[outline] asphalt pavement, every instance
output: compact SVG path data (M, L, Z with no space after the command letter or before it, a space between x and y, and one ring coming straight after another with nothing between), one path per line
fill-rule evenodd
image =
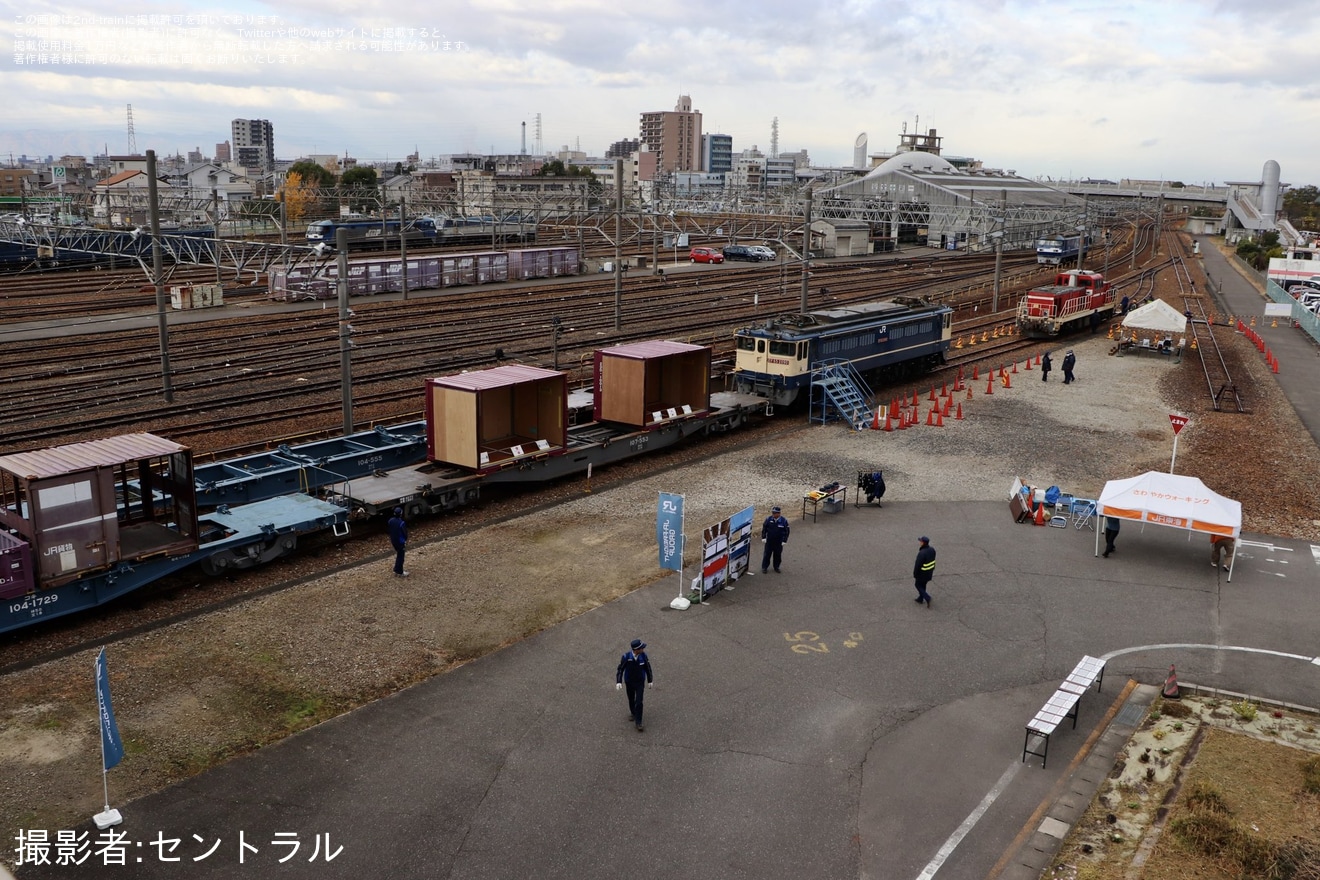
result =
M280 878L733 878L789 877L971 880L1036 878L1095 790L1173 662L1184 681L1310 706L1320 705L1320 673L1312 657L1320 604L1320 547L1244 534L1232 585L1208 565L1205 542L1162 528L1124 530L1110 559L1095 557L1093 531L1016 525L1005 503L889 503L794 521L783 574L753 575L704 605L673 611L674 576L477 661L135 802L122 805L126 863L115 875L136 878L231 878L244 871ZM1102 686L1083 696L1076 730L1063 724L1050 740L1048 765L1022 754L1025 725L1083 655L1110 657ZM635 732L613 678L618 658L635 636L647 640L658 686L646 695L646 732ZM911 569L922 533L939 551L931 609L914 603ZM22 868L19 879L104 873L98 855L79 868Z

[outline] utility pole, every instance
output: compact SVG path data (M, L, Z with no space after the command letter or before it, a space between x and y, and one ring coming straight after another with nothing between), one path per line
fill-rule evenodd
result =
M399 208L400 247L401 261L401 281L402 299L406 302L409 297L407 252L405 216L405 199L401 197Z
M221 258L221 221L219 207L218 188L212 187L211 191L212 209L214 225L214 249L213 253L217 285L223 285Z
M168 338L168 324L162 272L162 251L160 239L160 227L156 156L154 150L146 150L150 224L152 239L152 274L157 310L159 344L161 359L162 383L164 397L166 402L174 402L169 361Z
M349 323L348 247L347 230L342 227L336 229L337 266L338 270L337 288L339 312L339 328L341 375L342 425L344 435L353 434L354 425L352 395L351 340L352 329Z
M812 215L813 195L809 185L805 193L805 205L803 235L803 252L801 286L800 310L804 315L808 310L810 265L810 246Z
M996 232L996 253L992 300L992 313L997 314L999 298L1001 290L1001 279L1003 240L1006 229L1007 194L1005 190L1001 190L1001 216L999 220L999 228Z
M621 330L622 278L621 248L623 203L623 161L621 157L615 157L615 206L614 291L615 295L614 310L614 330Z

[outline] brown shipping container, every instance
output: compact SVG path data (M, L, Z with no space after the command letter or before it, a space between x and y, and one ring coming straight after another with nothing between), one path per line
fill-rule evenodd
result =
M191 454L188 448L152 434L140 433L35 451L0 456L0 527L12 530L31 545L38 581L45 587L57 586L88 572L99 571L115 563L196 550L198 542Z
M595 354L595 419L642 427L671 418L708 412L710 405L710 375L711 353L708 347L668 341L650 341L597 350Z
M559 372L517 365L428 380L425 406L428 429L428 458L435 461L488 473L524 457L562 454L567 446L567 375Z

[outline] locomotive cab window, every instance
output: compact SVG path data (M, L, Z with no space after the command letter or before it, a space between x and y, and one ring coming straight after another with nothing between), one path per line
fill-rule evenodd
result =
M749 336L740 336L737 337L737 349L744 351L754 351L756 348L755 340Z
M796 353L797 345L796 343L773 340L770 345L770 354L778 356L794 357Z

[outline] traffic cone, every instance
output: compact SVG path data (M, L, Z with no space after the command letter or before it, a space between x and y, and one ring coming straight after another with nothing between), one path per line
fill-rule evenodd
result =
M934 420L936 409L932 408L928 413L926 420L926 426L934 426L935 422Z
M1045 525L1044 514L1044 505L1043 503L1035 507L1034 525L1043 526Z
M1011 371L1014 375L1018 373L1018 365L1015 359L1013 367Z
M949 415L952 407L953 401L952 396L946 398L941 411L943 415Z
M1250 326L1254 328L1256 325L1256 319L1254 315L1253 315L1250 320Z
M1167 676L1162 689L1162 698L1172 700L1180 700L1180 689L1177 680L1175 667L1171 664L1168 676Z
M1025 362L1025 370L1030 371L1033 369L1032 364L1032 360L1029 355ZM1112 333L1111 336L1112 339Z
M1277 318L1274 318L1271 323L1271 328L1276 328L1278 327L1278 323Z
M914 390L912 397L912 407L918 407L919 405L917 392Z
M991 339L998 339L1000 335L999 327L996 326L993 330Z
M1273 373L1277 374L1279 371L1278 362L1276 358L1272 364Z
M928 400L932 402L936 400L937 398L933 385L931 385Z
M993 376L989 376L987 380L987 386L985 394L988 395L993 395L993 385L994 381Z
M898 414L899 421L896 429L901 431L907 429L906 419L906 415L904 411L900 410L899 409Z
M961 403L957 404L955 419L958 420L963 420L963 415Z
M966 388L966 400L972 400L973 396L973 392L971 387L969 384Z
M982 342L987 342L989 339L989 331L983 331L982 336Z
M886 412L885 424L883 430L886 432L891 432L894 430L892 422L892 412L887 409Z
M979 365L974 365L973 373L972 378L973 381L979 381Z
M935 411L935 427L943 427L943 414L941 410L937 409Z
M1006 388L1011 388L1011 374L1007 373L1003 373L1002 378L1003 386Z
M948 389L947 381L942 384L941 396L948 398L950 393Z
M956 376L955 385L961 382L964 377L964 371L962 366L960 365Z
M1035 362L1037 366L1040 366L1041 362L1041 356L1039 353L1036 357Z
M880 410L881 409L877 408L874 413L871 428L873 430L880 430L880 425L879 421L880 417Z

